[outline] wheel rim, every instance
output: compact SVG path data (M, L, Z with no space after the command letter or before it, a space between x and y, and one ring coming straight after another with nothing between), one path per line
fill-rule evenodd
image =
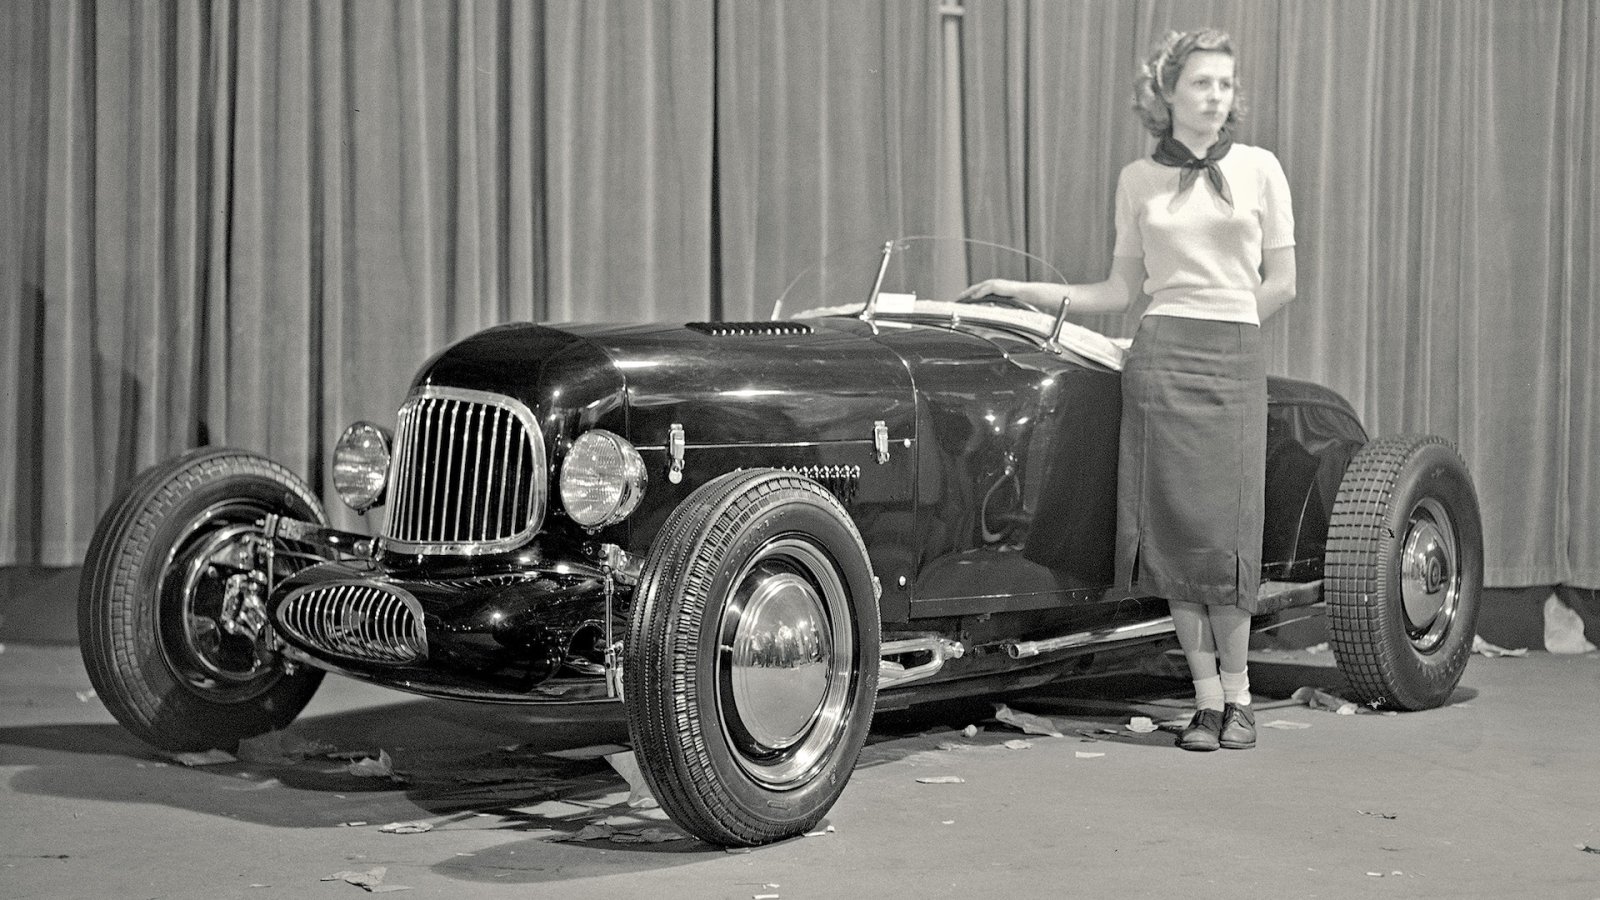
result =
M1457 612L1460 596L1460 565L1453 524L1442 504L1430 498L1417 503L1408 518L1401 554L1401 592L1408 636L1417 651L1425 653L1436 649L1448 634Z
M770 788L789 789L805 784L818 771L846 723L854 672L853 659L854 635L848 608L848 594L831 559L816 545L794 537L769 541L742 570L723 609L719 637L717 681L721 723L735 760L747 775Z
M264 575L254 568L255 545L265 538L257 523L271 511L256 503L236 500L213 505L194 518L175 542L161 573L159 623L163 652L170 670L191 690L216 703L245 702L269 690L283 674L261 604L267 591Z

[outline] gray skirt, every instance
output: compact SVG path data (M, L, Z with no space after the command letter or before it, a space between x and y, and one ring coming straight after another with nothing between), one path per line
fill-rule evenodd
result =
M1202 603L1235 605L1257 612L1264 511L1267 396L1259 326L1249 324L1154 315L1142 319L1122 373L1123 405L1118 480L1117 584L1143 595Z

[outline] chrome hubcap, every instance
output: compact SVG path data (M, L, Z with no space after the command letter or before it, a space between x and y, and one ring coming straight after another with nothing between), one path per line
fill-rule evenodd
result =
M1400 585L1408 635L1416 650L1427 653L1436 648L1448 633L1456 613L1460 592L1460 575L1454 528L1448 514L1436 500L1425 499L1414 508L1409 516L1401 554Z
M832 563L820 549L806 541L787 537L766 545L739 574L734 594L724 610L720 637L718 683L724 732L741 768L752 778L770 787L791 788L804 783L813 775L845 723L852 673L853 632L847 608L848 596Z

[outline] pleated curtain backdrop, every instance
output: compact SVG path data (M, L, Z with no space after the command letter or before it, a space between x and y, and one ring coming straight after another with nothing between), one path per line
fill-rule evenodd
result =
M139 468L198 444L219 443L266 453L322 484L327 450L345 424L360 416L389 424L420 362L454 338L509 319L704 318L709 279L713 33L710 2L439 3L428 1L277 2L48 2L3 4L10 96L6 204L22 216L6 225L6 324L0 371L24 388L0 405L0 564L79 561L99 515ZM331 501L340 525L361 524Z
M1102 278L1109 261L1116 170L1150 146L1129 107L1133 64L1165 29L1213 24L1234 34L1251 114L1238 138L1273 149L1285 164L1296 199L1300 298L1266 328L1272 371L1327 383L1349 396L1374 434L1427 430L1457 441L1475 472L1485 513L1489 583L1600 586L1600 275L1595 264L1600 10L1585 0L1382 2L939 0L727 0L208 2L37 0L1 4L0 197L0 376L15 387L0 394L0 565L77 563L100 514L139 468L195 445L220 442L270 454L322 485L328 445L351 418L390 420L418 363L449 340L504 320L760 319L787 280L834 247L930 230L947 219L953 190L969 236L1029 248L1075 279ZM1128 334L1127 317L1095 317L1096 328Z
M1345 4L1283 4L1283 33L1305 38L1283 42L1280 147L1298 190L1303 298L1273 333L1279 367L1343 389L1375 432L1426 431L1456 439L1477 476L1484 509L1488 583L1499 585L1560 583L1596 587L1600 580L1600 343L1600 273L1595 259L1600 136L1600 8L1589 2L1376 3L1364 17L1345 17Z
M937 2L733 2L718 4L717 31L716 237L717 316L732 320L768 318L775 300L794 276L841 247L876 247L889 237L929 231L934 217L935 150L942 113L939 101L939 15Z
M1270 371L1329 384L1350 399L1373 434L1429 431L1457 442L1475 474L1485 517L1487 583L1600 585L1600 273L1596 268L1597 176L1600 172L1600 8L1589 2L1253 2L1062 2L969 2L964 25L966 164L969 234L1030 248L1072 279L1102 279L1110 264L1112 201L1117 170L1152 146L1131 110L1133 65L1165 31L1214 25L1233 35L1249 114L1237 138L1276 151L1292 183L1297 221L1299 299L1265 326ZM1132 335L1132 320L1100 316L1089 323L1109 333Z

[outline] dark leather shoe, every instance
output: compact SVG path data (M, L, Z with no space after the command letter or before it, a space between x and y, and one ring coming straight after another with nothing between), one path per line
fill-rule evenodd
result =
M1255 747L1257 739L1253 709L1249 706L1229 703L1225 707L1219 738L1220 747L1231 749L1249 749Z
M1223 718L1223 711L1211 709L1198 709L1181 733L1177 745L1185 750L1196 751L1213 751L1219 749Z

